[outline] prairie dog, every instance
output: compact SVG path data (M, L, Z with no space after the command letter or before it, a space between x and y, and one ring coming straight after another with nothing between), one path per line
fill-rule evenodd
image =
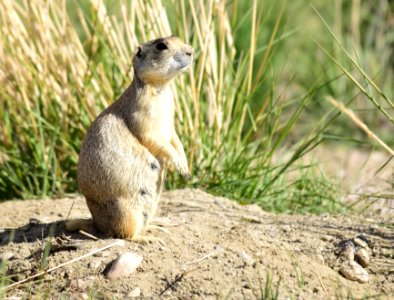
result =
M173 78L191 64L194 51L192 47L183 43L176 37L166 37L147 42L139 46L133 59L134 77L133 81L120 98L102 112L93 123L87 133L80 152L78 167L78 182L93 218L93 223L103 232L111 236L141 241L145 230L156 210L166 165L172 163L177 171L186 177L190 176L185 153L174 126L175 105L169 83ZM68 230L82 229L90 231L91 222L84 220L71 220L65 225Z

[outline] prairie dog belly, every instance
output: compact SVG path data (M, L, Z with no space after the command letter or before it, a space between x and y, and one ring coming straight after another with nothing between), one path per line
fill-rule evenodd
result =
M174 103L172 91L168 88L164 89L166 90L161 91L155 100L150 104L149 109L149 113L147 114L148 122L149 126L148 131L161 141L170 142L174 132Z

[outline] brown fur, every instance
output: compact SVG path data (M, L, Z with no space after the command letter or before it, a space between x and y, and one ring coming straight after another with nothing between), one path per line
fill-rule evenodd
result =
M193 49L175 37L169 37L156 40L140 45L133 60L134 80L120 98L100 114L89 129L82 146L78 167L78 179L81 190L85 197L95 225L103 232L115 237L134 239L140 239L156 210L162 186L166 164L172 163L183 176L190 177L185 152L174 127L174 105L173 96L168 83L192 62ZM73 229L88 227L85 220L73 221L66 227Z

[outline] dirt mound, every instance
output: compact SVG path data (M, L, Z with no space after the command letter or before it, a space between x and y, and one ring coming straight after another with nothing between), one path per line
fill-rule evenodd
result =
M289 297L303 299L375 296L390 299L394 294L394 263L393 259L394 241L394 226L380 217L380 221L353 216L320 216L274 215L265 212L255 205L241 206L230 200L212 196L199 190L178 190L164 193L156 223L169 231L155 230L150 234L162 238L164 244L157 242L144 245L128 242L122 247L114 247L56 270L38 279L7 290L6 297L12 297L57 298L61 295L84 299L90 296L95 298L122 299L140 295L144 298L156 298L160 295L164 298L213 298L239 299L270 298L279 293L279 300ZM56 200L26 201L7 202L0 204L1 217L0 222L0 253L8 256L7 273L12 280L19 280L36 273L41 269L47 269L78 257L112 242L108 239L92 240L81 234L70 234L64 231L64 219L90 216L83 198ZM368 282L363 284L348 280L338 274L340 263L337 253L340 241L353 239L361 234L368 245L367 250L371 257L371 264L364 269L369 273ZM110 281L102 274L119 254L131 251L143 256L142 265L129 277ZM44 260L43 249L50 255Z

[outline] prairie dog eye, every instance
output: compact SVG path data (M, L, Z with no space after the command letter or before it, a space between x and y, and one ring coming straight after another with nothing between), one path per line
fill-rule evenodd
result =
M167 45L164 44L164 43L160 43L156 45L156 49L161 51L164 50L168 49Z

